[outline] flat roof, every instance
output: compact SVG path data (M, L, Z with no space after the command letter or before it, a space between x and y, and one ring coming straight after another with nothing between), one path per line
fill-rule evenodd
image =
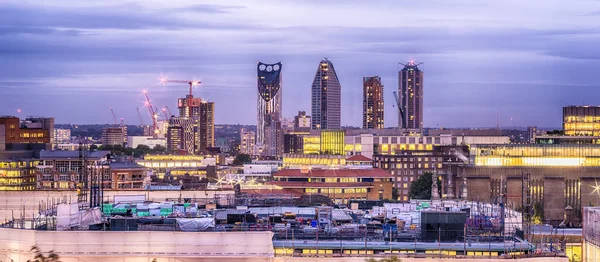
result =
M79 151L52 150L48 151L45 150L40 152L40 159L72 159L79 158ZM109 155L110 155L110 151L106 150L99 150L97 151L84 151L86 158L91 159L100 159Z
M384 170L377 168L370 169L310 169L306 171L299 169L285 169L278 172L273 175L275 177L306 177L304 178L313 177L342 177L365 178L392 178L395 176L390 173Z

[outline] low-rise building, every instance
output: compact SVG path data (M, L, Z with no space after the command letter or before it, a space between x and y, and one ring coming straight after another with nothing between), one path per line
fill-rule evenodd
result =
M147 172L148 168L138 164L134 163L110 163L111 180L112 183L111 188L116 189L142 189L146 186L144 184L147 177Z
M38 189L77 189L83 186L81 176L85 175L85 180L89 183L93 181L104 186L104 188L111 188L111 179L109 162L110 160L110 151L40 151L40 159L36 175Z
M36 167L40 160L29 158L25 158L13 157L11 158L6 158L0 159L0 191L16 191L35 190L36 186Z
M103 128L102 132L101 141L102 145L113 146L119 145L122 146L127 141L126 134L126 126L123 126L119 127L107 127Z
M151 148L153 148L157 146L161 146L166 148L167 144L167 142L165 138L154 138L151 136L128 136L127 139L127 146L132 148L136 148L140 145L145 145Z
M54 142L57 144L61 144L70 143L71 137L71 130L69 129L63 129L55 128L54 131Z
M431 173L439 177L442 181L447 182L450 178L443 175L456 174L456 167L467 164L469 159L469 150L467 146L434 146L429 150L408 150L398 151L394 154L378 154L374 156L373 166L379 168L386 170L394 176L398 193L399 200L406 202L410 200L409 195L412 182L425 173ZM442 194L453 198L460 195L460 187L445 187L446 183L442 183Z
M393 175L381 169L375 168L352 168L326 169L313 168L309 169L285 169L278 172L273 175L273 181L267 184L278 186L285 190L290 190L307 195L324 195L332 199L335 203L342 204L347 204L351 200L377 200L392 199L393 183Z
M30 150L38 152L41 150L51 150L54 142L54 118L45 118L31 117L21 120L17 117L11 116L0 117L0 151L13 151Z

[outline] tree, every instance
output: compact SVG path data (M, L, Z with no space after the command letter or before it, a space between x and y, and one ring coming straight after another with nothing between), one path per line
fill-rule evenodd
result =
M243 165L245 163L250 163L252 160L250 156L251 155L245 154L240 154L238 155L237 155L233 162L233 165Z
M393 187L392 190L392 199L394 200L398 200L399 196L398 189L395 187Z
M166 147L161 145L155 145L152 149L152 150L154 154L158 153L162 153L167 151Z
M431 172L426 172L416 180L411 183L410 192L410 198L413 199L427 199L427 200L431 199L432 195L431 188L432 190L432 183L434 176ZM438 188L441 192L441 182L437 179Z
M35 253L34 260L27 260L27 262L60 262L59 254L58 256L52 249L48 254L48 256L45 256L43 252L36 246L35 245L31 247L30 252L31 252Z

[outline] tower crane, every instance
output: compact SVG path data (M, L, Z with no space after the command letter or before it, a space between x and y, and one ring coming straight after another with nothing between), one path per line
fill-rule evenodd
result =
M401 107L400 100L396 91L393 92L393 93L399 113L401 117L401 123L400 128L405 128L405 116L403 111Z
M189 95L192 96L192 87L200 84L202 83L200 81L190 80L169 80L165 77L163 77L160 79L160 83L164 85L168 83L184 83L189 85Z
M137 111L141 126L143 127L144 125L142 117L140 112L139 107L136 107Z
M167 110L169 114L169 116L173 116L173 115L169 108L167 107L169 106L165 106L165 107Z
M169 116L167 114L167 109L166 108L162 108L162 111L166 120L170 119L169 118Z
M119 125L118 124L117 118L114 111L112 107L110 109L112 113L113 118L115 125Z
M155 109L151 103L147 93L147 90L145 90L144 89L143 94L145 97L145 105L148 109L150 116L151 114L152 121L152 125L153 137L156 138L157 138L158 135L160 131L159 131L157 123L158 115Z

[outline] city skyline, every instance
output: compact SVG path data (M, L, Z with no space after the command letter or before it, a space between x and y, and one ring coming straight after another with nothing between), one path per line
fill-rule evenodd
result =
M16 2L3 4L0 8L6 15L1 18L0 38L4 44L0 51L4 59L0 73L0 94L8 99L0 108L4 115L56 117L56 123L111 123L110 107L129 124L139 124L135 107L141 107L141 90L147 87L154 104L175 108L174 100L186 92L184 86L161 86L156 79L162 74L175 79L197 78L203 82L193 93L216 103L215 124L255 124L256 101L238 103L256 95L254 67L259 60L270 64L281 60L286 66L284 101L283 114L286 118L293 117L297 111L310 111L310 87L314 74L314 64L324 56L334 60L342 87L342 125L361 126L361 78L366 75L381 75L384 86L397 86L397 63L411 59L424 62L427 73L427 93L424 100L424 127L495 127L498 110L501 126L560 126L561 106L599 103L589 98L599 95L596 73L600 68L598 50L594 47L600 31L596 28L600 7L597 2L579 1L565 9L563 1L483 3L452 1L439 2L435 9L424 2L408 6L387 2L385 10L362 3L329 2L323 4L331 15L321 19L315 2L278 2L280 12L272 13L269 2L244 2L226 5L182 3L173 7L162 3L131 3L107 2L94 5L48 1L35 6ZM385 95L386 127L395 126L396 113L390 88ZM354 21L353 17L377 9L378 16L368 21ZM144 113L144 119L147 124L150 118ZM131 15L130 9L141 11Z

